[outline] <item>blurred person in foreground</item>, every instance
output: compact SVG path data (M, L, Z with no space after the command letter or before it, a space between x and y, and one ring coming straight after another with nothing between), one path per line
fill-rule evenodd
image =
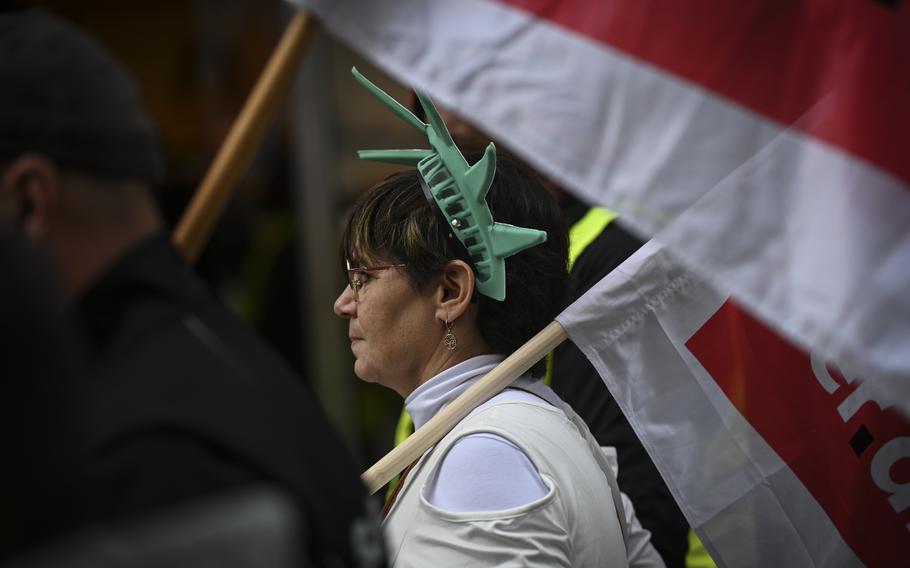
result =
M356 203L343 236L342 252L349 282L334 304L335 313L348 320L355 375L399 392L418 429L555 318L564 305L568 282L565 230L558 207L533 174L511 160L498 159L491 144L481 158L466 163L427 99L422 99L431 123L428 127L368 81L358 77L378 98L417 128L426 132L433 151L370 151L364 157L419 165L417 169L394 174L363 195ZM501 393L475 409L429 451L407 469L386 504L385 531L394 566L628 566L628 556L655 552L645 540L641 548L627 536L626 521L612 469L583 423L539 378L545 365L541 362Z
M76 529L81 523L83 489L79 465L82 458L81 403L78 387L78 361L74 342L66 325L62 302L50 271L39 254L23 236L11 230L0 228L0 336L0 443L4 464L0 471L0 564Z
M212 297L169 243L150 189L162 179L163 161L154 128L146 116L131 75L85 32L40 10L0 14L0 224L16 227L50 258L87 347L87 377L82 387L87 404L88 477L92 487L91 518L111 522L242 486L265 483L282 488L295 502L308 529L302 540L314 565L382 565L384 560L365 497L354 460L316 402L278 356Z

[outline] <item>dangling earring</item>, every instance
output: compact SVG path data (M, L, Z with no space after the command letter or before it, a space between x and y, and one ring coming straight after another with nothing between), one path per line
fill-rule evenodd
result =
M454 322L449 322L448 320L444 320L446 329L446 333L443 339L443 342L447 350L454 351L457 347L457 338L453 332L453 328Z

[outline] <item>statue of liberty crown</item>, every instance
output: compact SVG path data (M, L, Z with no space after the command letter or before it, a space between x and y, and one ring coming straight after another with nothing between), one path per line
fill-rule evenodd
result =
M358 152L359 158L416 166L429 199L433 200L454 234L467 250L477 274L477 291L497 301L504 300L506 293L505 270L505 258L547 240L547 234L543 231L494 222L485 198L495 175L495 147L492 142L486 147L483 157L473 165L469 165L454 142L432 101L424 94L417 92L418 99L429 121L425 123L352 67L354 77L400 118L426 135L432 149L398 150L363 150Z

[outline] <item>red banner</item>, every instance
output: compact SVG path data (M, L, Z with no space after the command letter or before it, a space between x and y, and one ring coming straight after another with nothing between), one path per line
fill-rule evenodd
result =
M686 344L744 417L791 469L830 517L844 540L865 563L871 566L895 566L903 564L910 543L910 423L878 396L867 383L857 380L850 381L815 361L732 303L728 301Z
M910 119L910 8L907 2L877 2L869 0L806 0L790 2L702 0L654 0L646 2L604 2L600 0L499 0L684 78L782 124L791 124L813 136L867 160L910 184L910 161L906 157Z

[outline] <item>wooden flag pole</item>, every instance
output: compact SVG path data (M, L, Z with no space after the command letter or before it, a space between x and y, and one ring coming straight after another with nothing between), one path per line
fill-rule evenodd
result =
M253 156L274 118L281 103L287 96L318 26L316 21L305 11L298 11L291 20L276 48L233 125L187 209L174 231L173 238L175 246L189 263L194 263L201 253L239 177L246 171Z
M546 327L479 381L469 388L402 443L364 472L361 477L370 494L375 493L448 433L461 420L475 408L505 388L568 337L562 325L555 321Z

